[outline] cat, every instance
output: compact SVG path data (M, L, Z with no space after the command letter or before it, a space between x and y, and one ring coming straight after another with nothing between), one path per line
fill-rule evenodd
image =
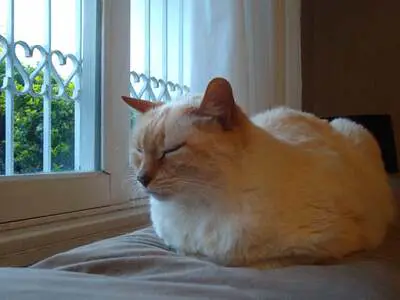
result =
M124 101L140 113L134 133L133 167L137 170L137 179L149 193L151 220L156 233L167 245L186 255L197 256L221 265L230 266L249 266L263 263L272 265L295 264L307 261L311 263L332 259L339 259L351 253L375 248L380 245L390 224L395 219L395 208L392 193L381 157L380 148L372 135L360 125L346 119L336 119L330 122L318 118L312 114L285 107L273 108L249 118L235 102L231 85L225 78L215 78L209 82L204 96L187 97L180 101L168 103L152 102L123 96Z

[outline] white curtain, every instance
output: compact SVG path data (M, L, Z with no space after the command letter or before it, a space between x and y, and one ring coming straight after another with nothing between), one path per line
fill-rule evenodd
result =
M300 0L188 0L188 10L190 22L191 40L190 45L191 67L190 86L193 93L203 93L208 82L212 77L223 76L231 82L238 103L248 113L253 114L273 106L286 105L296 108L301 108L300 43Z

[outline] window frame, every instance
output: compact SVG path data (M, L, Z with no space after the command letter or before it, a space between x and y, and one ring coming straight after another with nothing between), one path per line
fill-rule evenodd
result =
M129 152L130 118L130 111L121 98L122 95L129 95L130 73L130 0L121 0L117 1L109 0L103 0L102 59L102 150L101 164L104 171L110 175L110 199L112 203L116 203L128 201L136 197L132 195L126 180L129 168Z
M126 203L132 198L126 184L126 170L128 169L129 111L121 100L121 95L129 95L129 71L130 49L129 45L130 29L130 0L83 0L86 8L82 10L84 17L84 40L82 53L93 53L97 49L97 53L101 54L101 63L99 65L100 57L93 57L83 62L90 72L86 72L87 76L83 75L81 84L88 84L91 88L86 90L92 100L81 106L80 117L81 138L85 138L85 143L80 143L80 150L83 154L80 167L81 172L35 174L0 177L0 224L24 220L68 213ZM98 171L87 172L94 166L86 163L84 157L90 156L95 157L98 162ZM101 77L101 87L94 85L96 70ZM95 133L100 126L101 138ZM95 102L101 100L101 110ZM101 20L101 31L94 27L99 25ZM102 140L99 147L95 147L98 140ZM95 33L100 32L101 36Z

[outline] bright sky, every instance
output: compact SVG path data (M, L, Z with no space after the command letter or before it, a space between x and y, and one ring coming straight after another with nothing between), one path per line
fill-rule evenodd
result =
M131 39L130 43L131 49L131 69L140 72L145 72L145 0L131 0ZM163 33L163 0L151 0L150 15L150 69L151 75L157 78L163 78ZM168 6L167 10L168 18L167 35L168 39L167 44L167 74L168 80L175 82L179 82L179 53L178 49L179 41L179 0L168 0Z
M36 44L44 44L46 32L45 0L14 0L15 6L14 5L15 16L15 40L22 40L31 45ZM76 52L76 47L75 32L77 23L76 20L76 1L72 0L53 0L51 12L52 14L52 48L57 49L63 52L72 53ZM8 20L7 7L7 0L0 0L0 32L5 35L6 25Z
M46 31L45 0L15 0L14 37L15 41L22 40L28 43L28 45L44 45L46 36ZM77 29L76 14L76 1L72 0L53 0L51 12L52 14L52 21L51 48L54 50L61 50L64 54L71 53L76 54L78 44L75 37L75 30ZM9 17L7 13L7 4L8 0L0 0L0 34L6 37L7 23ZM17 49L17 55L23 63L32 65L34 66L41 57L38 52L31 58L25 58L22 49ZM68 66L57 68L62 75L67 75L70 71L70 67L67 63Z

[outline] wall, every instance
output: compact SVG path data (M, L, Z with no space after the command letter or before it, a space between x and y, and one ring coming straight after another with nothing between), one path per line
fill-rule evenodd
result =
M390 113L393 118L396 136L398 154L400 158L400 8L400 1L392 0L303 0L301 20L302 32L302 43L303 109L310 111L322 116L350 114L369 114Z

